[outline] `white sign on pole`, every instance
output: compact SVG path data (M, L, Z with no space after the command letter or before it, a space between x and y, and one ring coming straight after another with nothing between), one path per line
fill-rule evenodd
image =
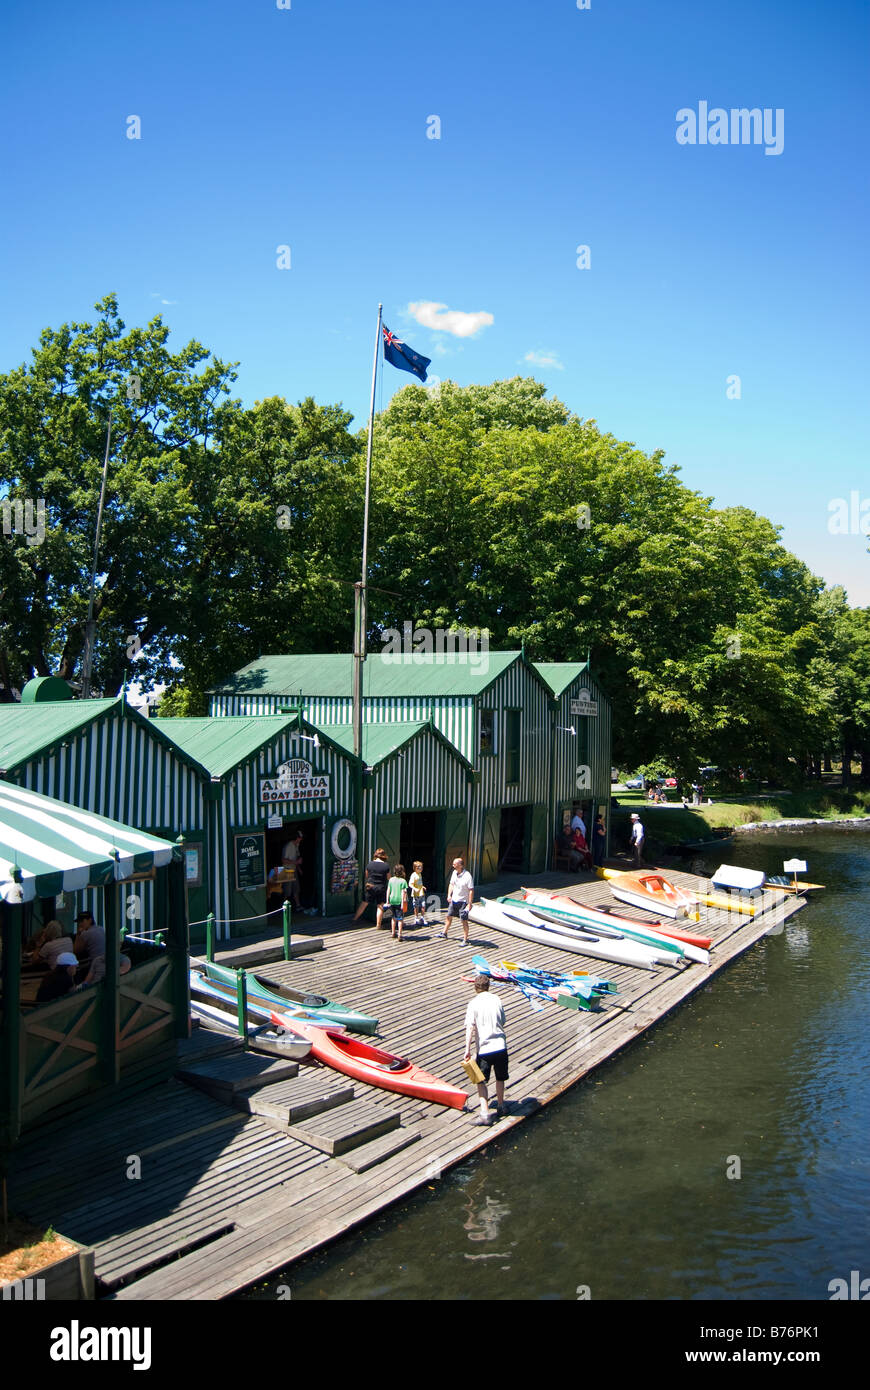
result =
M807 872L807 862L796 858L788 861L784 861L783 866L785 872L795 874L802 872Z
M586 689L581 689L578 693L578 698L570 700L570 715L596 717L598 714L598 705L597 701L592 700L589 693Z

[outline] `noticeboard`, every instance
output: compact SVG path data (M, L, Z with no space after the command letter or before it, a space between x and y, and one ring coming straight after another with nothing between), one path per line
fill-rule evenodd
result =
M261 832L234 836L234 852L236 889L243 892L263 888L266 882L265 834Z

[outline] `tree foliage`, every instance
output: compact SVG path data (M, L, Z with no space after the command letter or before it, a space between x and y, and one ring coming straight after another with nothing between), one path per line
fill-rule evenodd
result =
M687 779L704 763L750 766L762 775L815 766L821 754L843 747L861 754L870 775L870 610L850 609L842 590L829 589L782 546L776 526L744 507L720 509L684 484L660 451L648 454L576 416L534 380L516 378L487 385L402 388L376 422L370 543L369 639L375 649L385 627L487 628L493 649L523 647L533 660L590 660L614 706L614 758L626 767L660 757ZM169 687L163 710L202 712L209 684L268 651L349 651L362 526L364 441L341 406L270 398L247 410L230 394L235 372L196 341L172 352L162 318L127 332L111 294L97 305L97 320L44 331L30 363L0 376L0 500L46 499L45 538L4 535L0 541L0 681L7 691L37 673L79 679L107 423L112 422L107 495L95 590L95 689L114 694L125 677Z

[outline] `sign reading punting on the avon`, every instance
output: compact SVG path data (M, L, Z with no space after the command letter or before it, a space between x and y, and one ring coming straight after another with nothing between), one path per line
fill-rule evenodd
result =
M291 759L278 767L273 778L260 779L260 803L295 802L324 799L330 796L330 775L315 773L310 762L302 759Z
M591 699L589 693L585 688L581 688L578 693L578 698L570 700L570 714L576 716L598 716L598 702Z

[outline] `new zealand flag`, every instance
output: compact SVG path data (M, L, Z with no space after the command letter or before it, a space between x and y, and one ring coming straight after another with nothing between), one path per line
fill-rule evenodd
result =
M398 339L384 326L382 330L383 336L383 350L385 360L395 367L413 373L424 383L431 360L419 354Z

